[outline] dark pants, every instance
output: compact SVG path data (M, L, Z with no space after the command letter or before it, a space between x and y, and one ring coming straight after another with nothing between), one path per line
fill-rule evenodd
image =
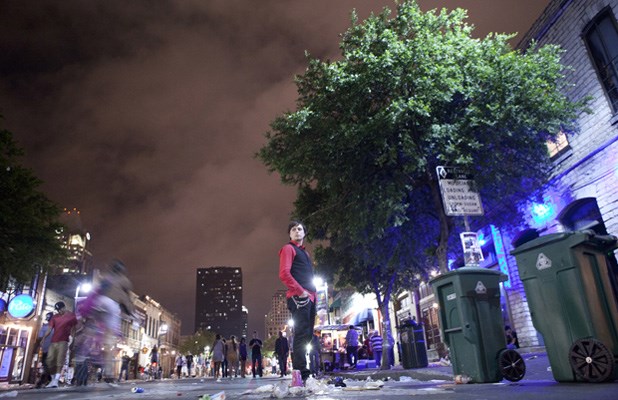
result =
M311 375L307 365L306 360L307 345L311 342L313 336L314 322L316 314L315 304L309 301L304 307L298 307L292 297L287 300L288 309L291 313L294 324L294 336L292 354L292 361L293 369L301 371L302 380L306 380Z
M348 346L346 347L347 355L347 360L351 367L355 367L357 363L358 359L358 346Z
M252 355L252 374L255 379L256 375L256 367L257 369L257 373L261 378L263 374L262 367L262 355L260 354L258 355Z
M287 374L287 361L288 355L286 354L284 355L277 355L278 360L280 368L281 374L281 376L283 376Z
M125 381L128 380L128 365L122 365L121 368L120 375L119 373L118 381L120 381L122 377L124 371L125 379Z
M311 351L309 356L310 360L310 369L312 374L317 377L319 373L320 369L320 354L317 352Z
M83 362L77 363L75 369L75 381L76 386L86 386L88 381L89 371L89 364L88 360Z

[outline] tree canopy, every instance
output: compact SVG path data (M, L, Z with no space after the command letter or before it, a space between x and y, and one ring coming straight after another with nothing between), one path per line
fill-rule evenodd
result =
M353 12L351 27L342 35L340 60L320 60L309 57L307 70L295 79L298 91L296 110L286 112L273 121L264 146L257 155L270 170L280 173L283 183L299 187L294 214L309 225L312 238L322 240L330 250L322 253L369 267L413 267L423 270L438 264L443 273L447 270L447 249L458 221L444 214L435 169L440 165L461 167L474 174L487 214L476 223L491 222L499 226L522 223L520 208L547 181L550 167L546 144L562 130L572 129L571 124L583 104L570 101L561 90L565 83L560 59L562 50L556 46L532 47L525 52L512 49L508 42L513 35L493 34L481 39L472 38L473 26L466 23L466 11L461 9L422 12L414 0L397 3L395 16L387 9L360 22Z
M66 254L58 237L62 227L58 221L60 208L45 195L39 188L42 182L36 177L31 170L19 164L19 160L24 153L14 140L11 132L3 129L0 132L0 291L6 289L11 277L19 283L26 283L38 272L45 270L52 265L58 265L64 262Z

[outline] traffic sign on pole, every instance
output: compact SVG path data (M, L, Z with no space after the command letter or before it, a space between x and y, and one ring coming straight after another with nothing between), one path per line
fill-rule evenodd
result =
M479 216L484 214L480 196L477 190L473 177L461 169L456 167L438 166L436 169L445 212L449 216Z

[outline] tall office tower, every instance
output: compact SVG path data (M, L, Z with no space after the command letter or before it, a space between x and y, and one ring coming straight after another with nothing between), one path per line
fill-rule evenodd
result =
M242 296L242 271L240 267L217 266L208 268L198 268L196 283L196 305L195 330L203 329L218 333L226 337L233 335L239 337L247 328L243 329Z
M272 296L271 303L271 307L265 319L265 337L268 338L272 336L278 336L279 331L283 331L291 318L291 314L288 309L287 306L286 290L279 290Z
M71 209L65 208L60 217L60 221L64 226L63 232L59 233L59 238L62 242L62 246L67 250L68 256L67 263L56 267L56 273L61 274L88 274L92 272L92 254L89 249L90 233L83 229L80 210L76 208Z

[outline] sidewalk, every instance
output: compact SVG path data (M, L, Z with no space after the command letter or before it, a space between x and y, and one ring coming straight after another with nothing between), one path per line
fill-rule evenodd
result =
M346 378L360 380L365 380L369 377L373 380L382 380L389 379L399 380L400 377L406 376L419 381L432 381L437 380L454 381L453 369L452 366L444 366L437 363L430 363L427 368L403 369L401 365L396 366L389 370L372 369L341 371L335 372L330 375L335 376L340 376ZM538 351L543 349L536 348L527 350L519 349L526 366L526 373L523 380L554 380L551 370L549 370L549 361L545 351Z

